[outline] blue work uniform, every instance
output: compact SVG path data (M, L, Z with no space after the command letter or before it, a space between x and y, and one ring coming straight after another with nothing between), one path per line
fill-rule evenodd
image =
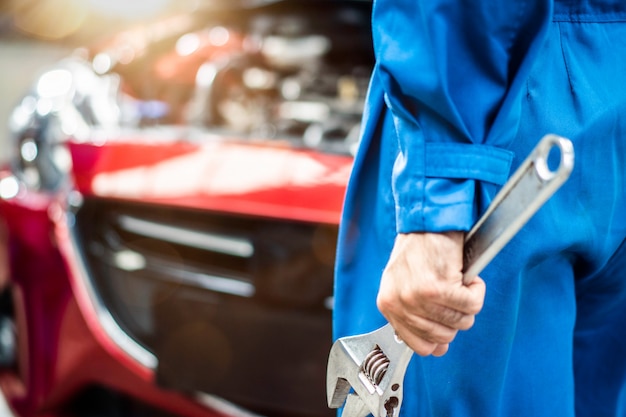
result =
M346 196L337 252L334 337L365 333L386 324L375 303L380 279L397 233L469 230L505 181L544 135L551 133L572 139L576 155L575 168L569 180L512 240L481 274L487 285L486 301L472 329L458 334L445 357L414 357L406 375L402 416L543 417L626 417L626 0L374 0L373 37L377 61L370 84L360 146Z

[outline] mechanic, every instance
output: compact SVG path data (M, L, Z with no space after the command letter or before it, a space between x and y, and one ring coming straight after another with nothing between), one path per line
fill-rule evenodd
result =
M346 196L336 264L335 337L366 333L389 322L416 353L406 374L402 415L410 416L626 417L626 3L622 0L375 0L372 20L376 63L368 94L361 142ZM503 183L548 132L571 139L577 158L572 176L469 286L461 285L463 235L480 216Z

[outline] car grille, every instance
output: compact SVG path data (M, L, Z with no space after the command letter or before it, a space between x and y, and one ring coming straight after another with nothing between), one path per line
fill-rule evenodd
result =
M268 415L331 415L325 404L325 365L331 341L332 272L337 231L335 226L301 223L274 219L237 216L178 208L139 204L87 197L75 215L75 238L81 251L90 283L101 302L124 332L158 358L157 381L164 387L189 392L203 392L217 395L254 411Z

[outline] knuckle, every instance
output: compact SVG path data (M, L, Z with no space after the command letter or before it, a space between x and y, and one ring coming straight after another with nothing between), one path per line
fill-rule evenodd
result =
M455 338L457 331L453 329L447 327L435 322L429 320L425 320L419 327L415 328L415 333L419 335L420 338L434 344L448 344Z
M476 315L481 311L484 305L484 298L480 298L480 299L476 301L473 307L473 314Z
M437 341L440 344L449 344L455 339L457 332L458 331L452 330L441 335Z
M431 318L436 321L446 326L450 327L457 328L464 319L466 315L462 312L452 308L446 306L438 305L434 305L431 309Z
M378 308L381 312L386 311L393 311L394 307L398 304L397 295L392 291L390 291L386 288L381 288L378 293L376 299L376 304Z
M466 309L467 314L472 315L477 315L482 309L483 305L483 301L479 299L480 300L471 300L468 304L467 311Z
M426 321L426 322L422 327L422 333L425 338L433 338L437 333L438 327L437 323L430 321Z
M376 299L376 304L379 310L382 311L386 311L388 308L390 304L389 298L384 294L383 293L379 293Z
M441 290L437 286L431 285L427 285L420 288L419 293L420 298L424 300L433 302L441 299L442 295Z
M475 321L475 316L473 315L468 315L464 317L463 321L460 322L460 326L459 329L462 330L469 330L474 325Z
M441 344L436 347L436 348L431 355L439 357L445 355L449 349L449 345L447 344Z
M445 323L452 325L456 325L463 320L463 319L465 315L461 312L457 310L449 308L445 308L441 313L442 319Z
M427 356L433 353L437 346L435 343L429 342L424 340L418 339L410 346L418 355L423 356Z

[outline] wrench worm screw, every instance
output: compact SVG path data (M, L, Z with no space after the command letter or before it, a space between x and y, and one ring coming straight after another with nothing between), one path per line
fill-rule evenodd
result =
M366 356L361 367L361 370L370 382L376 386L380 385L383 378L386 373L390 363L389 359L377 344L374 349Z

